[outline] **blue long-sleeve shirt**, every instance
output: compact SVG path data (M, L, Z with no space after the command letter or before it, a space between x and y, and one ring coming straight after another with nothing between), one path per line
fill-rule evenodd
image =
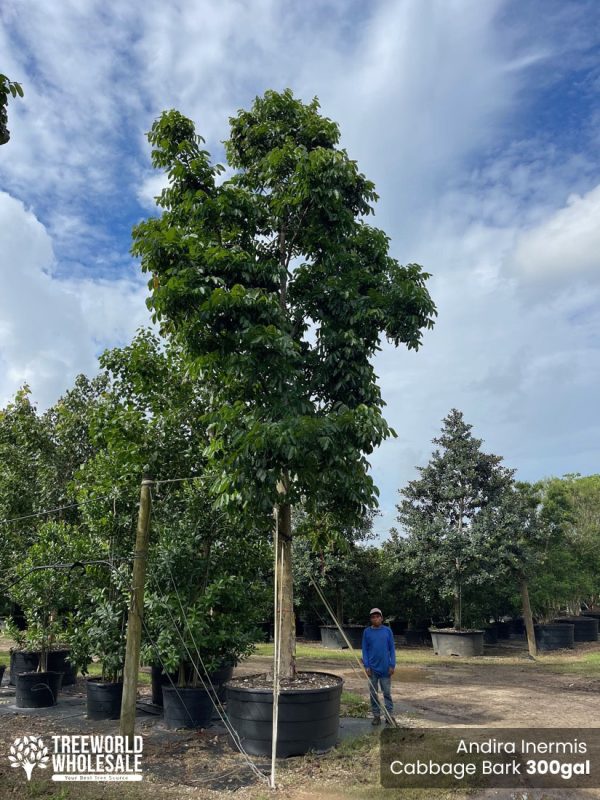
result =
M364 629L362 641L362 656L364 667L372 670L376 675L387 677L389 672L389 667L395 667L396 663L394 639L391 629L383 625L377 628L369 627Z

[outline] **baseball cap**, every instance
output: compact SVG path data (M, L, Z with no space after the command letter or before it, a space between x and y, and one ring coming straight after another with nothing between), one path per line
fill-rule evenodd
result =
M378 608L372 608L370 612L369 613L370 616L374 614L378 614L382 616L383 616L381 610Z

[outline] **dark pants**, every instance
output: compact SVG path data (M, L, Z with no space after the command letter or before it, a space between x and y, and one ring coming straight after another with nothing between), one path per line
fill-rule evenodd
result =
M393 709L393 701L391 695L391 677L379 676L373 673L369 679L371 709L374 717L381 717L381 709L377 701L378 693L378 686L380 687L383 695L385 708L391 716Z

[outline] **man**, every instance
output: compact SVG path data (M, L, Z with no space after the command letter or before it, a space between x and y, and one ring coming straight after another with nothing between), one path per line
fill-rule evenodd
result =
M391 695L391 676L394 672L396 666L394 641L392 631L388 626L384 626L382 612L378 607L370 610L370 627L365 628L362 640L362 659L369 681L371 707L373 715L372 725L379 725L381 721L381 707L378 700L378 686L380 686L383 695L386 712L386 724L393 724L393 703Z

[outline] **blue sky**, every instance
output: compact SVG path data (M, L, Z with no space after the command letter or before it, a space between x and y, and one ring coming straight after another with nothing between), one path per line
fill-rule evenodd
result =
M11 142L0 149L0 403L4 404L25 380L42 408L55 401L79 372L93 373L100 350L128 341L136 327L147 322L144 283L129 253L131 225L154 211L153 199L163 180L151 170L145 133L162 109L175 107L194 119L214 156L221 161L228 117L266 89L290 87L304 100L319 96L323 112L340 123L344 144L381 195L374 221L390 235L392 253L402 262L417 261L433 274L431 286L440 319L417 355L386 347L377 359L389 420L400 435L374 454L373 472L382 494L381 533L393 523L396 492L430 456L432 438L450 407L460 407L480 438L525 480L569 472L595 473L600 463L600 424L597 413L600 384L600 103L600 4L586 1L376 0L370 3L316 0L303 4L273 0L174 1L4 0L0 9L0 71L23 83L26 98L9 106Z

